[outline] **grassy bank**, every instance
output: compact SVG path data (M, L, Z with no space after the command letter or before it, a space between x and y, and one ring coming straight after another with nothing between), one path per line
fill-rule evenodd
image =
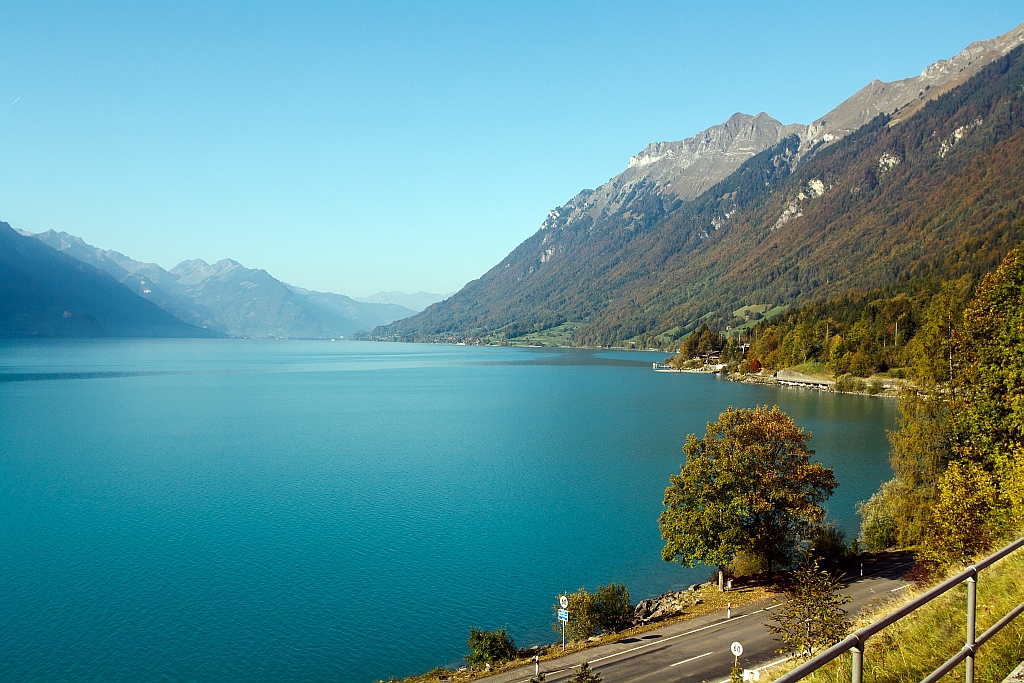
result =
M921 680L959 650L964 644L966 616L966 584L936 599L868 640L864 660L864 681L870 683L908 682ZM1024 600L1024 551L1019 550L997 564L981 572L978 583L977 636ZM977 657L975 670L977 683L1000 683L1024 658L1024 616L1020 616L981 648ZM850 680L850 656L844 655L802 680L813 682L844 683ZM888 601L863 614L854 629L870 624L928 589L908 589L897 602ZM790 661L762 673L771 681L796 667L798 662ZM964 667L962 663L943 680L964 680Z

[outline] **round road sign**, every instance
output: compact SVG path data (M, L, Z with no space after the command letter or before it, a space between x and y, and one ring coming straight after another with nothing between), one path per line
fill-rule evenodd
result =
M733 642L730 649L733 655L737 657L741 656L743 652L743 646L738 642Z
M559 603L562 608L565 609L568 607L569 603L567 596L563 595L559 597Z

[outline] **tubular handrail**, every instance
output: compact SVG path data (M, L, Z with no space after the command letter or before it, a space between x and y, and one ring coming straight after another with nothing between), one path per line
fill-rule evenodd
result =
M936 586L882 618L858 630L841 641L777 679L774 683L793 683L847 652L853 650L852 683L861 683L863 650L866 640L905 616L964 582L968 581L968 613L967 644L955 655L921 683L933 683L951 670L962 661L969 658L967 683L973 683L973 657L979 647L1013 619L1024 611L1024 602L1013 610L975 640L974 633L974 621L976 606L976 583L979 572L1018 549L1024 546L1024 536Z

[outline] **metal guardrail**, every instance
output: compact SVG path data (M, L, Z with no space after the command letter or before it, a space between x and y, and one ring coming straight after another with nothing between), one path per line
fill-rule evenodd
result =
M879 620L859 630L776 680L775 683L794 683L850 650L852 659L851 676L852 683L862 683L864 651L867 639L929 602L966 581L968 588L967 600L966 641L962 649L921 682L934 683L960 663L966 661L966 683L974 683L974 666L976 653L980 647L1016 617L1024 612L1024 602L1017 606L980 636L976 637L975 632L977 597L977 581L979 572L999 560L1024 546L1024 537L1012 543L931 589L917 598Z

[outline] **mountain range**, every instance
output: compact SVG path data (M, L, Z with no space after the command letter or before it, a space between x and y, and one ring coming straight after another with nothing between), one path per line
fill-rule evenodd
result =
M549 213L538 231L477 280L450 296L383 292L361 299L297 288L232 260L183 262L169 270L94 246L64 232L22 233L0 223L0 336L211 336L319 338L346 336L413 341L460 340L503 342L555 328L564 344L672 347L701 323L724 329L743 323L736 311L773 309L927 276L955 277L989 271L1024 235L1024 24L995 39L973 43L954 57L934 63L917 76L889 83L874 81L811 124L783 124L766 114L735 114L725 122L682 141L652 143L630 158L624 171L594 190L585 190Z
M139 262L116 251L99 249L68 233L49 230L38 234L20 232L23 236L101 271L139 297L159 307L184 323L224 335L239 337L331 338L346 336L414 314L414 310L392 303L363 303L342 295L312 291L292 286L277 280L264 270L250 269L231 259L225 259L212 264L199 260L184 261L167 271L156 264ZM48 328L52 335L59 335L59 328Z
M183 322L154 303L138 296L106 272L47 246L39 241L19 234L6 223L0 222L0 337L216 337L218 333Z
M735 323L732 312L749 305L785 305L932 273L948 276L991 269L1021 238L1022 154L1022 25L1000 37L972 44L953 58L934 63L916 77L890 83L875 81L810 125L784 125L765 114L739 115L681 142L652 144L630 159L625 171L595 190L585 190L549 214L538 231L476 281L415 316L373 330L370 338L424 341L442 339L501 341L566 324L574 344L670 346L703 320L726 328Z

